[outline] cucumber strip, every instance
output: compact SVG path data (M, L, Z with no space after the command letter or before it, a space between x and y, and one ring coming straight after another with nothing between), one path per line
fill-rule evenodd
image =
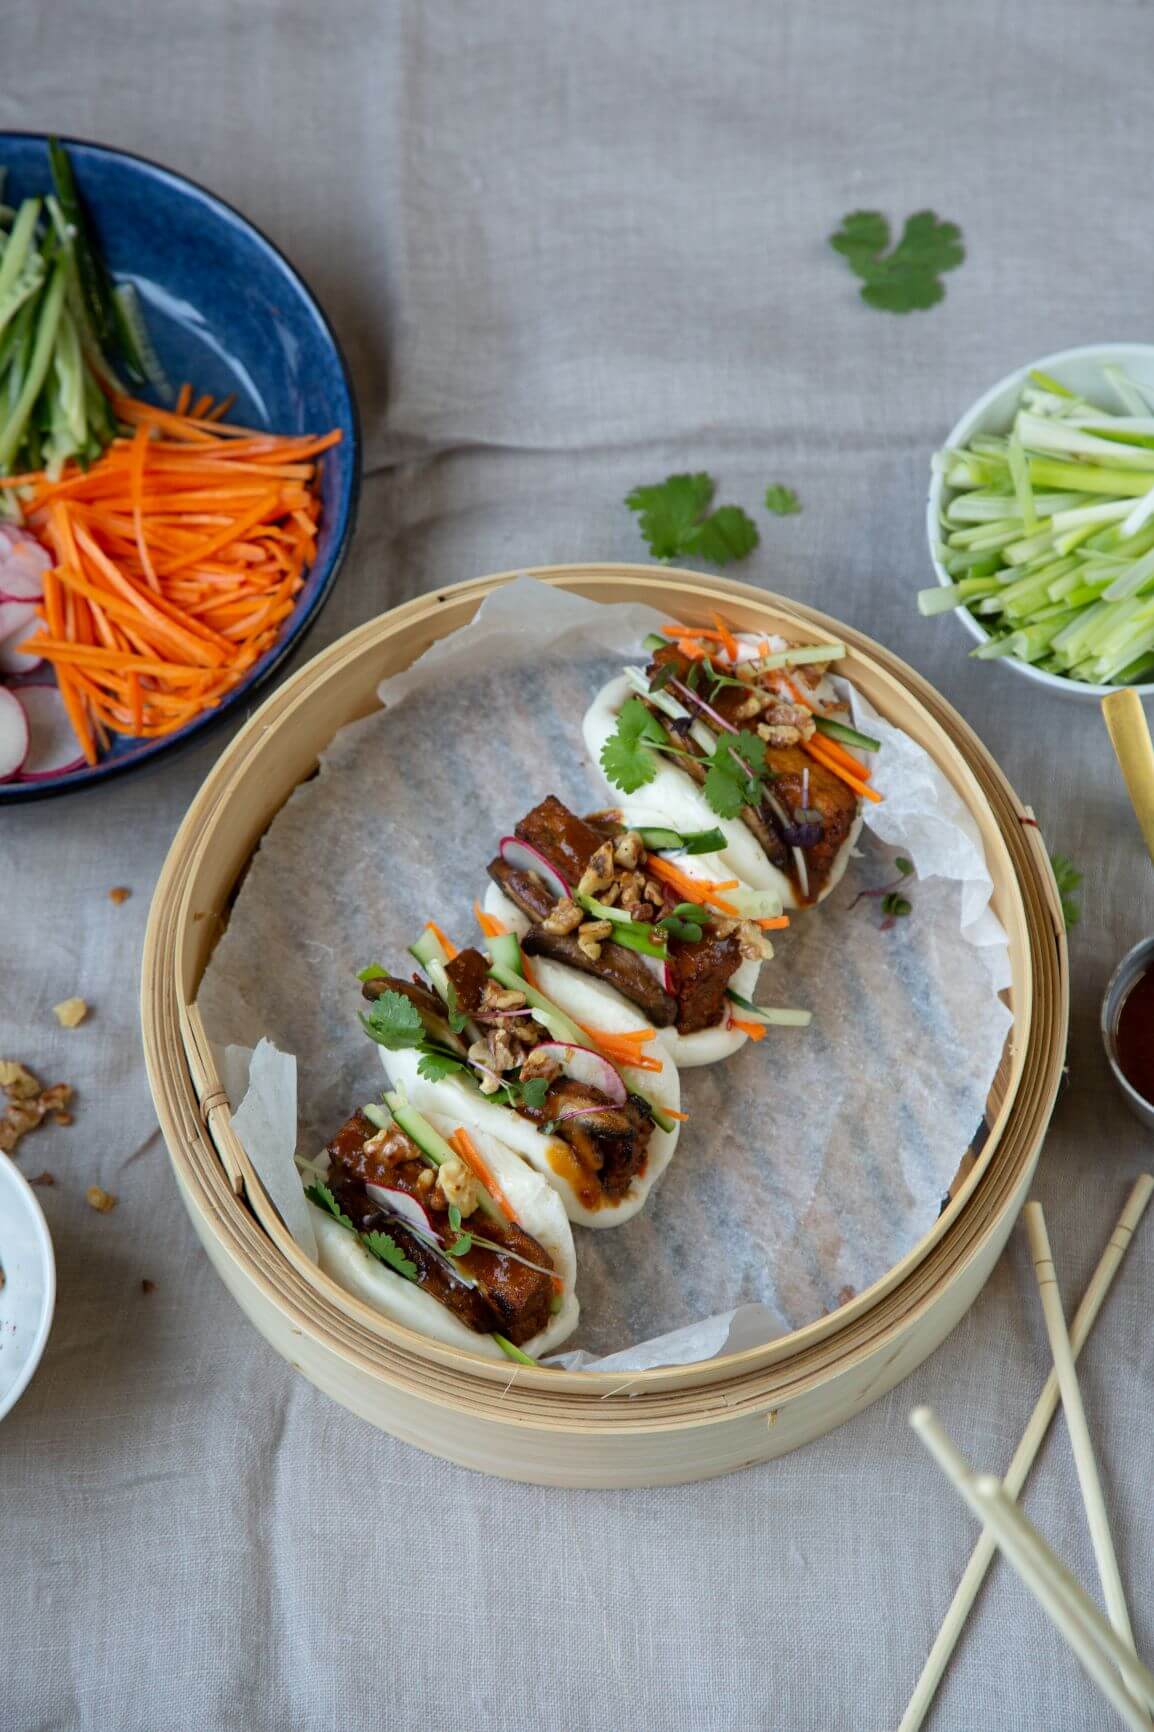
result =
M651 852L678 851L691 855L717 852L725 847L726 839L720 828L683 833L661 827L641 827L638 832L646 849Z
M645 636L642 647L652 653L667 647L670 640L657 633L650 633Z
M456 1158L454 1150L415 1108L411 1106L398 1091L389 1091L384 1096L385 1103L397 1124L411 1139L434 1165L439 1167L443 1162Z
M839 643L799 646L772 653L760 659L757 665L763 670L768 670L815 663L831 662L844 658L846 653L845 646Z
M439 939L430 927L426 927L416 941L409 948L409 954L413 956L420 966L425 967L431 961L437 961L443 966L449 959Z
M504 984L518 990L523 989L523 966L519 938L515 933L504 933L488 939L488 952L492 966L490 971L496 976L496 969L500 967L515 977L512 981L506 980Z
M814 717L817 731L846 745L872 752L881 750L880 741L834 719L823 717Z
M756 1005L732 989L727 989L726 995L742 1012L747 1017L770 1026L783 1026L806 1027L812 1022L812 1012L799 1009L764 1007Z

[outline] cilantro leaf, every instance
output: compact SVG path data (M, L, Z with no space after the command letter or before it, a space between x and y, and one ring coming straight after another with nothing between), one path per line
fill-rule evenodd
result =
M367 1015L361 1014L362 1025L371 1038L386 1049L396 1051L420 1046L424 1039L424 1029L418 1009L405 995L389 988L377 998Z
M524 1104L532 1110L537 1111L542 1109L549 1086L549 1082L544 1076L530 1078L520 1085L520 1092Z
M387 1233L377 1230L360 1235L360 1241L373 1256L410 1281L416 1281L418 1276L417 1266L412 1260L406 1257L394 1239Z
M1079 892L1084 878L1070 858L1061 854L1052 854L1050 860L1058 889L1063 918L1067 931L1080 921L1081 912Z
M445 1247L446 1255L452 1257L463 1257L472 1249L473 1241L472 1235L466 1232L458 1235L452 1244Z
M723 818L737 818L743 805L756 805L761 798L762 788L760 779L765 767L766 744L757 734L743 731L735 735L725 735L719 739L703 784L703 791L712 809Z
M760 535L756 525L742 508L732 505L724 505L718 508L690 531L684 543L684 551L715 565L724 565L747 556L759 543Z
M461 1009L457 991L451 980L446 976L445 980L447 991L446 1007L449 1026L454 1033L460 1034L465 1028L468 1018Z
M944 298L945 291L940 276L962 264L965 254L960 229L954 223L941 221L932 211L922 211L907 217L900 242L889 251L891 231L882 213L859 211L844 217L841 228L830 239L831 246L845 258L856 275L862 279L861 299L874 308L899 313L930 308Z
M801 513L802 507L796 492L790 488L781 484L772 484L767 487L764 503L769 511L781 516Z
M319 1182L305 1188L306 1197L318 1207L328 1213L342 1225L351 1231L356 1231L353 1222L341 1209L331 1189L325 1184Z
M716 486L713 478L706 473L670 475L663 483L637 487L625 498L627 507L639 515L641 533L657 559L668 560L685 550L685 537L710 504Z
M455 1204L450 1204L448 1211L448 1219L450 1227L455 1233L460 1231L462 1222L462 1218L460 1208Z
M357 972L355 978L362 982L366 982L373 979L387 977L388 971L378 963L371 963Z
M638 696L630 696L621 707L614 733L605 741L600 754L601 766L611 784L627 793L634 792L654 779L658 761L653 746L665 742L665 732Z
M700 473L671 475L662 483L637 487L625 498L627 507L638 514L641 532L656 559L667 561L679 555L692 555L719 566L746 556L759 542L757 527L741 508L727 504L709 512L716 485L710 474Z
M439 1050L431 1049L423 1053L418 1065L418 1072L420 1076L432 1082L440 1081L449 1076L467 1069L463 1061Z

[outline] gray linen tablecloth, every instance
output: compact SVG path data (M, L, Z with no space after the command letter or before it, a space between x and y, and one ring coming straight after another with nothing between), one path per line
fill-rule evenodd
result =
M306 652L428 587L523 563L645 556L622 494L675 468L709 468L727 497L754 506L769 479L797 487L804 513L771 523L740 575L828 610L884 641L926 673L978 728L1057 846L1086 870L1085 917L1074 936L1071 1071L1038 1176L1068 1292L1080 1291L1149 1145L1116 1100L1096 1038L1097 1002L1114 959L1152 925L1152 885L1097 712L967 660L959 625L918 620L912 594L930 579L921 517L930 451L976 392L1022 359L1080 341L1149 335L1152 10L1141 4L852 4L481 3L114 0L47 6L12 0L3 18L0 125L87 135L154 156L210 184L284 244L332 313L356 372L365 424L366 480L354 555ZM102 793L7 812L0 824L0 1049L78 1085L76 1123L26 1142L22 1166L58 1176L44 1196L61 1266L57 1324L36 1383L0 1431L0 1724L6 1732L300 1732L385 1726L823 1732L894 1727L976 1534L905 1422L915 1402L932 1401L975 1461L1005 1466L1049 1361L1020 1234L971 1313L929 1364L855 1422L789 1458L720 1482L656 1492L570 1493L504 1485L436 1462L354 1420L293 1373L243 1320L208 1266L179 1203L150 1105L137 1033L136 982L149 895L179 818L226 736ZM1085 1359L1083 1376L1140 1646L1152 1649L1150 1230L1138 1240ZM1013 1576L995 1569L931 1719L944 1732L1000 1727L1106 1729L1116 1722ZM876 206L896 217L929 205L963 225L968 257L936 310L902 319L869 311L825 239L847 210ZM1026 1506L1088 1583L1094 1576L1068 1446L1060 1424L1042 1457ZM50 1006L76 992L95 1006L82 1029L58 1031ZM120 1195L108 1217L84 1204L92 1182Z

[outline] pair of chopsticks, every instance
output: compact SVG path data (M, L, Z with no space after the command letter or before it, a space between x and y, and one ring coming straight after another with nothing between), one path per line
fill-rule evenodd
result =
M1025 1217L1054 1365L1003 1481L974 1473L929 1408L919 1408L910 1421L984 1528L900 1724L899 1732L915 1732L922 1724L996 1549L1000 1548L1128 1726L1150 1732L1149 1706L1154 1706L1154 1675L1138 1660L1074 1360L1088 1338L1136 1228L1154 1193L1154 1177L1143 1173L1136 1182L1067 1331L1043 1211L1038 1203L1027 1204ZM1099 1575L1109 1616L1107 1620L1015 1504L1058 1406L1059 1395L1064 1408Z

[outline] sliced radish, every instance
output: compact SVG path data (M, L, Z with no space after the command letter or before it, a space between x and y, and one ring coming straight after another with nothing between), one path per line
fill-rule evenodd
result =
M390 1187L384 1187L366 1182L365 1189L369 1197L383 1209L396 1216L423 1237L436 1244L440 1244L440 1235L431 1219L420 1202L409 1193Z
M511 835L502 838L499 845L499 852L504 862L516 870L535 873L542 878L556 898L569 898L572 894L570 886L542 853L517 837Z
M586 1047L558 1042L542 1042L534 1049L536 1053L545 1055L559 1065L563 1074L571 1080L599 1090L607 1097L609 1104L620 1106L626 1102L628 1093L625 1082L615 1067L600 1054Z
M36 603L32 601L0 599L0 641L5 640L37 619Z
M0 781L10 780L19 773L28 755L30 736L28 721L24 709L13 693L5 688L0 687Z
M41 780L78 768L85 762L70 724L61 695L54 685L30 684L21 687L15 695L25 715L30 738L28 750L20 772L21 780Z
M24 651L21 646L26 639L34 635L41 623L39 616L34 613L32 619L0 641L0 675L28 674L42 664L44 658L37 653Z
M36 601L42 597L44 572L48 567L47 557L39 547L22 543L0 558L0 595L9 600Z

